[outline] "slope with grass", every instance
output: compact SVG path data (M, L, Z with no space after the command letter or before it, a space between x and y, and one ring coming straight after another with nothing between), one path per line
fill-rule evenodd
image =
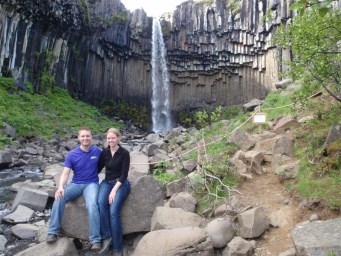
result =
M106 116L101 114L97 108L71 98L65 90L55 87L48 96L38 94L34 94L17 89L14 85L14 79L10 78L0 77L0 129L4 122L16 129L17 137L22 138L33 136L38 136L47 139L57 136L62 137L71 132L76 132L82 126L90 127L94 133L103 133L110 127L122 127L122 124L111 120ZM0 133L0 148L7 144L12 140L5 135Z

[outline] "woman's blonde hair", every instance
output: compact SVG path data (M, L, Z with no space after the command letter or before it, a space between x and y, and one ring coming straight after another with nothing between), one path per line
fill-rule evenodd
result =
M107 136L109 133L112 133L116 135L118 139L118 143L122 142L121 141L121 135L120 131L116 128L109 128L106 133Z

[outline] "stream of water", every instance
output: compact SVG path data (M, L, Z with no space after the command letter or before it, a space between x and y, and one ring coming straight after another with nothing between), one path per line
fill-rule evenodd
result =
M0 170L0 221L3 216L7 215L10 211L9 206L13 201L16 195L16 192L12 191L11 186L16 183L21 182L28 180L35 181L39 181L43 180L43 173L38 167L32 166L24 166L26 167L9 169Z
M2 218L11 212L11 205L16 195L16 191L12 191L11 186L16 183L21 182L28 180L35 181L40 181L44 179L42 171L38 167L34 166L26 166L24 167L16 168L0 170L0 228L0 234L4 235L8 241L6 247L5 256L11 256L22 250L26 249L29 243L35 241L31 239L17 239L12 233L10 229L12 225L2 223Z
M166 60L166 53L161 26L158 19L154 18L153 20L152 43L152 60L151 62L152 68L152 126L153 124L152 130L155 132L160 132L169 130L173 127L170 106L169 78Z

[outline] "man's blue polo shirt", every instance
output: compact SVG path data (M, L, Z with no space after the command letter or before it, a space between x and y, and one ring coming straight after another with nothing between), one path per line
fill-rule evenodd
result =
M72 179L72 183L80 184L98 183L99 180L98 175L98 161L102 150L95 146L90 146L89 151L83 151L78 145L78 147L69 152L66 157L65 161L64 166L72 169L74 174Z

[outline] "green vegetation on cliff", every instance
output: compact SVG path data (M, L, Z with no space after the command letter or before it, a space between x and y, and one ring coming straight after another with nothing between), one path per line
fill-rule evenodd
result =
M75 132L82 126L88 126L96 133L103 133L110 127L122 127L122 124L116 123L100 113L98 109L82 102L72 99L66 91L57 87L53 88L48 97L40 94L32 94L21 90L17 90L14 84L14 79L10 78L0 77L0 125L3 126L3 121L15 128L18 137L40 136L48 139L56 135L63 137L66 133ZM0 148L10 142L9 138L0 133Z

